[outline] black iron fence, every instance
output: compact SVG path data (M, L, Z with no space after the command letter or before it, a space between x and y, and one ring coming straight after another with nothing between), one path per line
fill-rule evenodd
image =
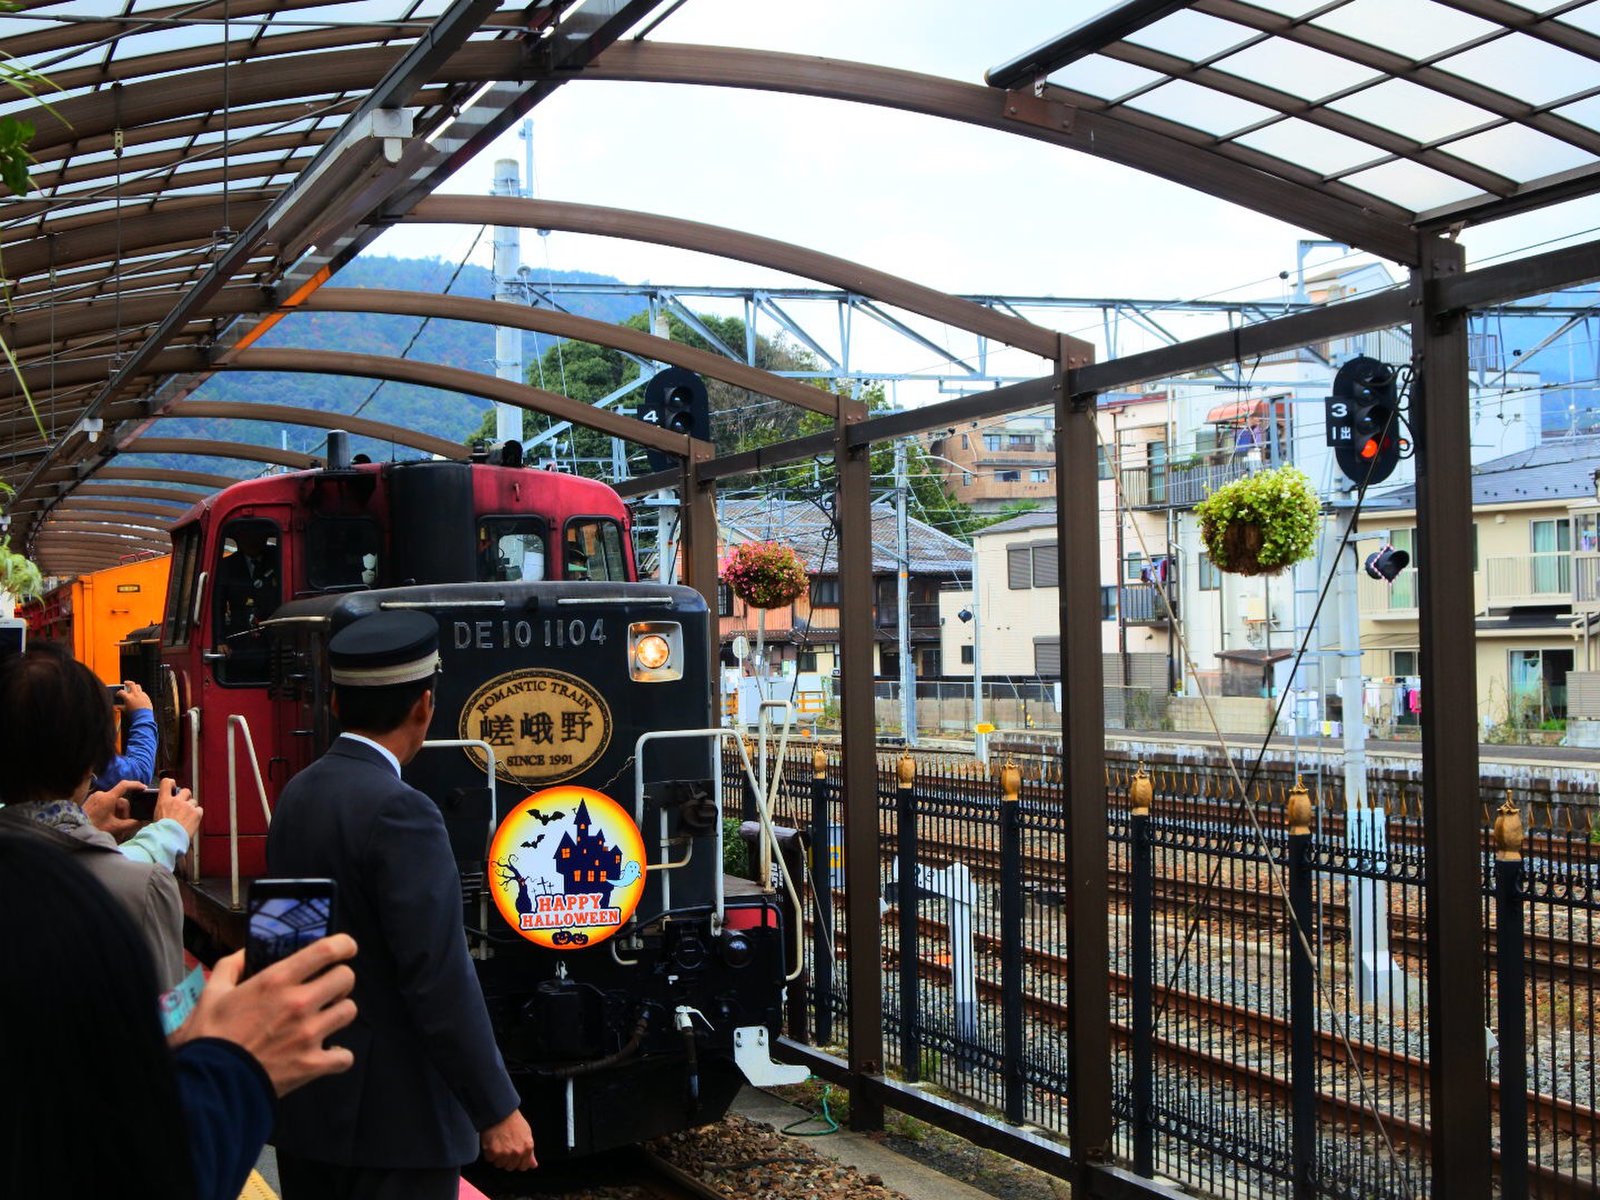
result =
M1299 830L1286 826L1287 788L1260 786L1253 810L1207 798L1178 772L1157 773L1148 812L1130 805L1131 767L1110 769L1111 975L1118 1158L1142 1174L1174 1178L1199 1194L1304 1197L1417 1197L1429 1194L1427 916L1421 831L1412 817L1309 809ZM904 776L894 755L880 758L878 797L886 1038L891 1068L984 1112L1064 1137L1067 1126L1067 821L1059 786L1048 767L1006 775L955 759L922 759ZM1486 810L1482 861L1489 1076L1497 1101L1496 1167L1504 1197L1590 1196L1600 1184L1594 1062L1600 847L1583 817L1562 806L1511 807L1494 852ZM810 748L784 763L776 817L809 832L813 845L805 1012L793 1032L824 1046L844 1040L843 802L830 755L817 772ZM729 764L729 815L755 802Z

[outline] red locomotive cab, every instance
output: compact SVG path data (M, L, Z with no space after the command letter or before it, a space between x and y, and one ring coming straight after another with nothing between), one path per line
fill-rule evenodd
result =
M240 482L197 506L173 529L173 557L162 637L163 672L157 690L162 730L162 770L193 786L205 812L199 843L191 854L191 874L211 898L237 911L243 881L264 873L266 831L279 791L291 776L310 762L319 748L295 701L279 697L265 625L285 602L319 594L423 584L557 580L633 581L636 577L625 508L610 487L569 475L485 464L438 461L345 466Z

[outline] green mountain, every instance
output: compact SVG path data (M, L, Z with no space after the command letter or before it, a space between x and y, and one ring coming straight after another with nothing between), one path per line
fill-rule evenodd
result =
M352 414L460 441L479 426L489 401L426 388L357 378L286 373L239 373L217 373L193 394L196 399L275 403ZM398 356L488 373L494 370L495 329L474 323L371 314L297 312L287 317L262 338L260 345L282 348L329 349ZM373 257L357 259L333 278L332 285L427 292L486 298L492 294L492 272L474 264L463 267L438 259ZM190 436L277 446L319 454L326 434L319 429L266 422L176 418L161 423L161 436ZM561 284L577 282L620 282L612 277L585 272L533 272L529 278L538 283L550 282L548 293L567 312L616 323L643 310L643 305L621 297L561 296ZM254 467L183 456L159 456L163 464L243 475L254 474ZM524 362L536 365L552 347L554 338L530 333L524 335ZM355 448L380 459L391 456L391 445L357 438ZM413 457L416 452L401 448L400 457Z

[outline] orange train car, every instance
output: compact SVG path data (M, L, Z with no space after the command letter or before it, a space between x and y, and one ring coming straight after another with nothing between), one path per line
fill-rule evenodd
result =
M120 644L132 630L157 624L162 620L167 590L170 556L154 556L81 576L61 584L20 612L29 622L29 641L49 641L65 647L108 685L123 681Z

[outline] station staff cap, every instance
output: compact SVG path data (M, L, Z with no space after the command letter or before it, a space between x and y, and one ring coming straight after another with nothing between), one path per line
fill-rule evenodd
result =
M332 682L339 686L379 687L403 684L429 678L439 666L437 621L426 613L408 610L379 613L361 618L338 632L329 642L328 653Z

